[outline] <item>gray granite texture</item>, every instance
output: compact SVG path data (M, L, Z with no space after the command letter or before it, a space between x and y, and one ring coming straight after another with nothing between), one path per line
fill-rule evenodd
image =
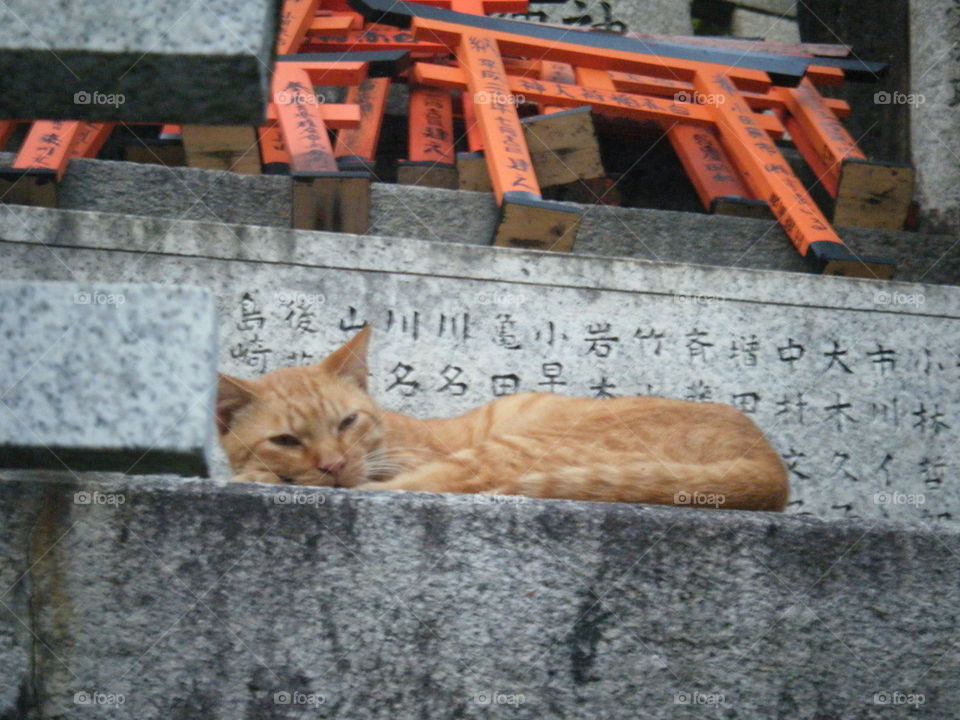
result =
M960 333L960 289L947 286L895 283L525 251L452 243L425 244L419 240L348 235L26 208L0 213L0 244L6 277L23 279L138 280L208 286L218 300L221 369L247 378L280 367L315 363L368 322L374 327L370 382L373 394L386 407L421 416L456 414L512 391L548 391L597 397L638 394L718 401L736 405L752 416L782 454L792 474L791 511L825 517L893 518L950 523L960 516L960 497L954 479L960 459L960 389L955 339Z
M909 100L913 161L917 169L917 197L929 225L943 232L952 232L960 238L960 2L956 0L925 0L910 3L911 81Z
M741 7L757 10L779 16L795 18L797 13L797 0L734 0L734 4Z
M800 43L799 29L795 18L781 14L770 14L763 12L758 12L751 9L738 7L734 9L732 16L731 33L736 37L759 38L770 41L793 43Z
M93 160L73 160L58 191L60 208L182 219L280 227L290 226L291 189L288 176L248 176L226 172ZM810 268L773 221L647 209L585 206L583 224L573 251L580 253L749 268L810 272ZM491 194L378 183L371 184L371 234L460 243L489 244L499 213ZM922 235L856 228L840 228L841 237L854 250L862 254L894 257L898 263L897 278L908 281L960 284L960 248L954 235ZM0 165L11 163L13 155L0 153Z
M213 299L205 289L162 285L138 285L109 282L109 271L99 281L43 282L0 281L0 457L0 467L39 467L143 473L163 471L192 475L208 473L213 442L211 421L216 382L217 328ZM47 249L47 263L58 263L56 254Z
M523 718L688 720L702 717L821 719L953 718L960 698L956 611L960 600L960 536L956 531L851 520L825 522L782 515L527 499L500 503L476 496L397 494L182 481L0 472L0 508L32 522L15 528L7 551L33 593L31 612L16 618L33 632L32 673L21 665L2 675L23 682L26 712L0 705L2 717L215 720L279 718ZM82 493L115 499L114 504L77 504Z
M802 40L806 42L845 43L853 48L852 58L888 62L888 71L884 77L871 78L871 82L846 82L842 87L826 89L825 94L841 97L851 103L852 113L843 123L870 159L900 162L911 162L911 112L908 104L889 102L877 102L877 93L908 95L912 90L911 69L910 7L928 5L928 0L907 3L902 0L804 0L797 4L797 16Z
M596 2L580 0L567 0L563 2L529 2L529 19L558 24L562 23L567 25L653 33L683 35L692 33L691 0L645 0L641 3L634 0L610 0L606 2Z
M195 123L200 124L259 124L264 118L278 4L276 0L154 0L150 2L61 2L57 0L8 0L0 4L0 117L12 119L54 118Z

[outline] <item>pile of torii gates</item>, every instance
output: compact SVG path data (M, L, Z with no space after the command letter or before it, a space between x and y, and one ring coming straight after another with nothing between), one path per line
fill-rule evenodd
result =
M391 80L400 79L409 85L409 139L407 160L397 169L400 181L434 186L492 190L501 211L494 244L551 250L571 249L582 213L574 206L544 200L540 188L572 181L593 181L603 174L590 114L627 119L668 136L705 208L712 213L772 213L798 250L824 273L889 278L894 264L886 259L857 257L848 251L774 142L786 132L835 202L834 223L899 229L903 226L912 193L913 171L907 166L869 161L839 121L851 111L845 102L822 97L816 85L837 85L846 77L876 76L884 66L839 58L756 52L594 32L487 17L484 13L525 13L527 0L435 0L418 4L374 0L284 0L267 122L259 128L165 125L159 135L162 144L186 153L186 164L245 172L290 173L293 180L293 227L363 233L367 230L369 185ZM34 121L11 168L2 170L7 201L56 205L56 187L71 158L96 157L115 124L80 121ZM326 103L318 99L314 86L347 86L345 103ZM454 112L462 113L468 152L456 153ZM537 104L537 116L520 119L518 102ZM15 123L0 121L0 148L6 143ZM327 130L339 130L333 144Z

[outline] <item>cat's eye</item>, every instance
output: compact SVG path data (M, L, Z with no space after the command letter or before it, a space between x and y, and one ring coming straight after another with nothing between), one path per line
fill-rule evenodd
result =
M338 427L338 431L342 432L354 424L357 419L357 413L352 413L344 418L340 423Z
M300 446L302 443L298 438L290 434L283 434L275 436L269 438L270 442L279 446L290 447Z

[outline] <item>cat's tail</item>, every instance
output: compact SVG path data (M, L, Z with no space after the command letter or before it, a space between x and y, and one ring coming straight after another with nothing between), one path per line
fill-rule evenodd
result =
M788 495L787 473L778 457L760 457L717 461L705 464L652 461L648 459L629 461L622 463L593 463L557 469L549 472L529 472L495 489L494 493L517 494L535 497L664 504L703 508L784 511Z

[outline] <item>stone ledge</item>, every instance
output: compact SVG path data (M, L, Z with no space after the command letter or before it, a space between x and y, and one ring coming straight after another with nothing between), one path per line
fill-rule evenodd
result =
M72 161L57 194L60 209L128 214L175 219L290 228L291 187L289 177L242 175L228 172L82 159ZM774 221L652 209L581 206L585 214L573 252L615 257L809 273L810 268ZM410 238L433 241L490 245L499 212L491 194L381 183L371 185L371 235ZM897 280L943 284L960 284L960 246L952 235L926 235L858 228L840 228L841 237L857 254L893 257L898 263ZM0 152L0 165L9 165L15 156Z
M891 708L874 703L877 692L924 695L911 717L947 718L960 700L953 611L960 602L960 533L885 522L825 522L782 515L527 499L498 501L469 496L297 489L300 502L276 502L285 487L94 475L76 479L52 473L1 472L0 507L15 519L1 548L34 590L33 616L21 618L35 634L36 717L73 717L75 692L122 694L122 707L84 706L88 717L214 719L289 716L274 701L275 692L324 700L310 711L317 717L695 718L703 709L677 702L678 693L723 699L727 714L746 720L792 717L888 718ZM97 501L78 505L78 491ZM493 693L503 702L482 704Z
M212 295L203 288L104 282L25 282L0 279L0 431L0 467L122 471L130 473L177 472L187 475L208 474L213 441L212 423L216 378L218 324Z

